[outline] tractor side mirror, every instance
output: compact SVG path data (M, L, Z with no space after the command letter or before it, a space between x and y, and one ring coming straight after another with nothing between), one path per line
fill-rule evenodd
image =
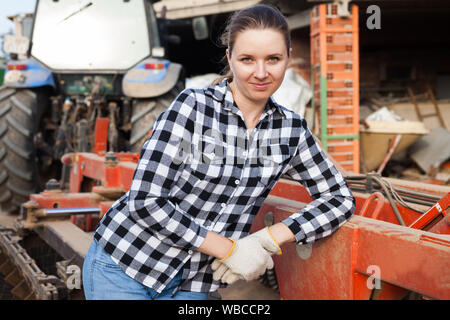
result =
M206 17L204 16L200 16L202 17L196 17L192 19L192 25L194 37L197 40L204 40L208 38L209 34L209 32Z

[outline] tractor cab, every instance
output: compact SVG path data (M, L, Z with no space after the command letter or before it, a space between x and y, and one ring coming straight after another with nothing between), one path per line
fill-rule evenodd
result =
M82 72L123 73L144 59L150 56L162 57L163 51L160 45L156 18L152 9L152 5L149 1L99 0L67 0L63 1L45 0L39 0L36 9L34 26L32 36L31 56L55 72Z

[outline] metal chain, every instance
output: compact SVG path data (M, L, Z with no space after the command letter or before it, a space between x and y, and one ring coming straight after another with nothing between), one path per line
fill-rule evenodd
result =
M55 276L45 274L37 265L34 259L31 258L23 247L19 243L22 239L13 229L0 227L0 250L19 271L26 282L27 286L32 292L35 299L42 300L57 300L65 298L67 294L67 288L62 280Z

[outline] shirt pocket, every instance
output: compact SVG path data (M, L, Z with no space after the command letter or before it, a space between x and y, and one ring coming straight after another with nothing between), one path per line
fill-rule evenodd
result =
M223 173L224 167L222 161L222 159L218 158L214 158L207 163L198 158L198 160L194 159L191 162L190 169L190 173L196 177L202 180L209 180L221 177Z
M289 159L289 150L288 146L282 145L270 145L267 147L267 151L263 152L259 158L259 167L260 181L263 185L267 186L279 178L279 176Z
M226 147L224 143L219 143L215 142L209 138L205 137L200 141L200 145L201 149L191 158L190 173L196 177L202 180L208 180L220 178L222 177L225 163Z

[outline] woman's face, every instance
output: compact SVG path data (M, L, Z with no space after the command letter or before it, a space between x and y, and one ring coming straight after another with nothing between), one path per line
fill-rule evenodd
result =
M274 29L250 29L240 32L237 35L231 55L227 48L226 52L229 65L233 75L232 87L237 103L248 103L254 105L265 105L268 98L281 86L288 63L289 58L287 52L286 44L282 33Z

